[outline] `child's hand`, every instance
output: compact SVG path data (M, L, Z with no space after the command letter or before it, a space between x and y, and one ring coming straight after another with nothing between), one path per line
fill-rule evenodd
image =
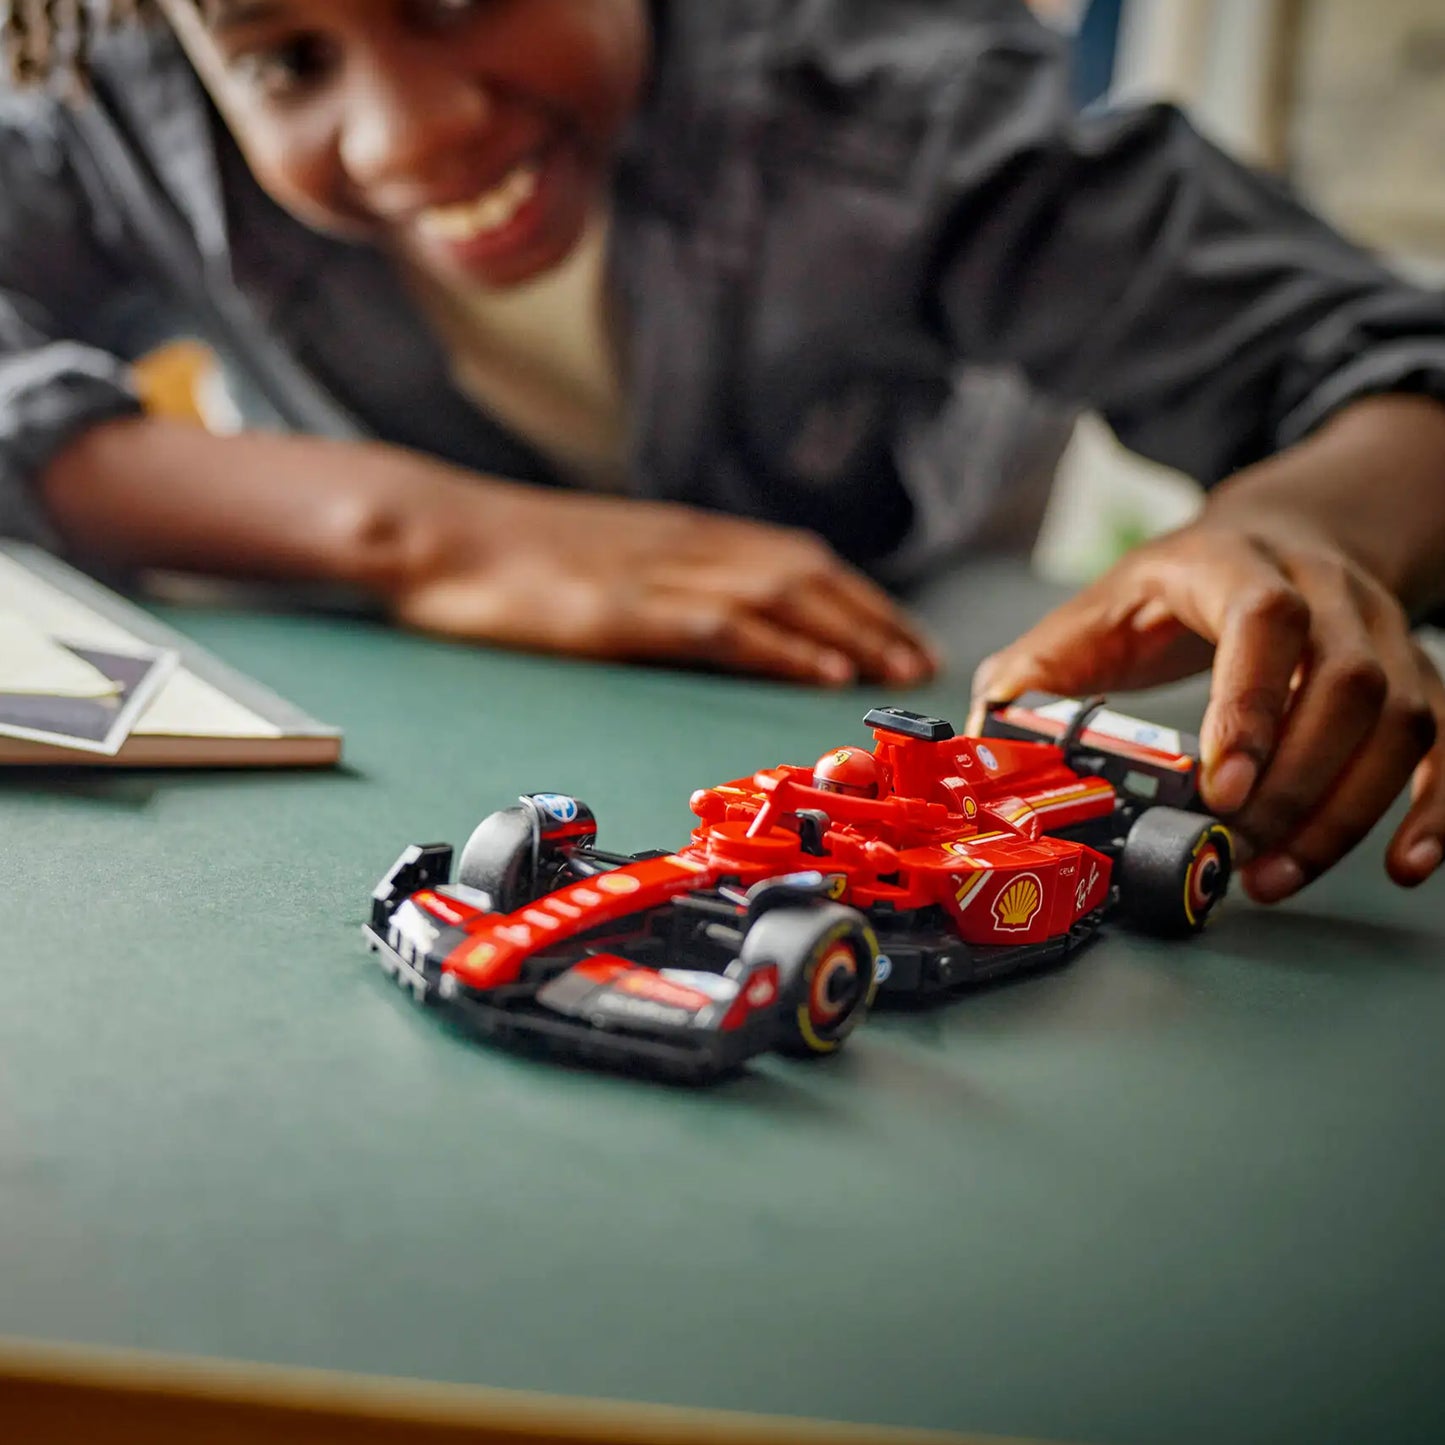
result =
M1137 549L1101 579L980 668L975 681L975 706L1032 689L1079 695L1110 689L1133 690L1177 680L1213 663L1211 698L1201 733L1204 802L1230 820L1253 857L1243 872L1247 888L1260 901L1275 902L1297 891L1360 842L1414 774L1413 806L1389 846L1388 867L1396 882L1409 886L1423 881L1441 862L1445 825L1445 742L1445 684L1413 639L1401 605L1378 581L1319 530L1297 517L1233 508Z
M885 593L811 534L675 505L526 488L451 486L446 492L424 546L386 591L396 620L436 634L594 658L691 664L825 685L843 685L857 679L903 686L920 682L936 671L936 660L918 628Z

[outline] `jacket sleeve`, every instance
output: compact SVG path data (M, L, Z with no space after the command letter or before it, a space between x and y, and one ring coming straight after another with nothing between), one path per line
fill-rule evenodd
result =
M91 343L97 316L122 282L122 273L108 253L83 192L69 164L54 103L40 98L0 96L0 534L54 545L56 541L39 497L39 481L51 459L80 431L103 420L136 413L141 409L122 360Z
M1075 116L1068 103L1059 51L1039 28L1016 19L984 26L933 125L934 193L942 199L927 234L935 289L924 301L952 349L968 358L1017 364L1042 391L1101 410L1126 446L1210 484L1308 434L1338 408L1369 393L1406 390L1445 399L1445 296L1407 284L1367 252L1347 242L1276 182L1237 163L1199 134L1176 108L1160 105Z

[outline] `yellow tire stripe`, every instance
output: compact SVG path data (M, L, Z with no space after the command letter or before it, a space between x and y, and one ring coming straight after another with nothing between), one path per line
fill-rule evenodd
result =
M843 1041L841 1037L826 1040L814 1029L806 1000L798 1006L797 1017L799 1031L810 1050L823 1055L837 1050ZM873 979L866 1002L870 1007L876 992L876 960L878 949L876 936L870 927L865 927L858 941L868 953L868 968ZM849 923L840 923L820 940L810 961L810 969L815 970L829 948L853 931ZM811 974L805 974L811 990ZM859 958L860 967L864 961Z

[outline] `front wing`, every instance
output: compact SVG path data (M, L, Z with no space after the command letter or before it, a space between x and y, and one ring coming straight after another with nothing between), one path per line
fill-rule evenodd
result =
M536 989L524 986L486 991L471 989L414 954L408 958L375 926L363 927L366 943L385 971L419 1002L439 1007L474 1033L497 1041L518 1043L575 1060L684 1080L701 1080L728 1072L776 1045L780 1028L776 996L748 1009L736 1007L737 985L723 997L688 997L701 991L647 967L608 955L588 957Z

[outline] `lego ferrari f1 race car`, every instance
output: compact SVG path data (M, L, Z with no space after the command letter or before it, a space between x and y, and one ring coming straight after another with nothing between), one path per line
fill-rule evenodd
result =
M585 1059L698 1079L728 1071L765 1050L820 1056L836 1050L866 1015L878 991L917 997L1063 960L1115 914L1142 930L1179 937L1200 929L1229 886L1233 849L1227 828L1199 808L1196 740L1108 711L1103 704L1030 695L990 711L981 737L960 736L943 720L887 707L866 714L875 747L839 747L810 767L783 765L694 793L692 839L678 850L621 855L599 849L593 812L573 796L539 792L483 819L462 851L454 882L449 844L407 847L375 889L365 937L385 968L421 1002L443 1004L485 1034L526 1037Z

